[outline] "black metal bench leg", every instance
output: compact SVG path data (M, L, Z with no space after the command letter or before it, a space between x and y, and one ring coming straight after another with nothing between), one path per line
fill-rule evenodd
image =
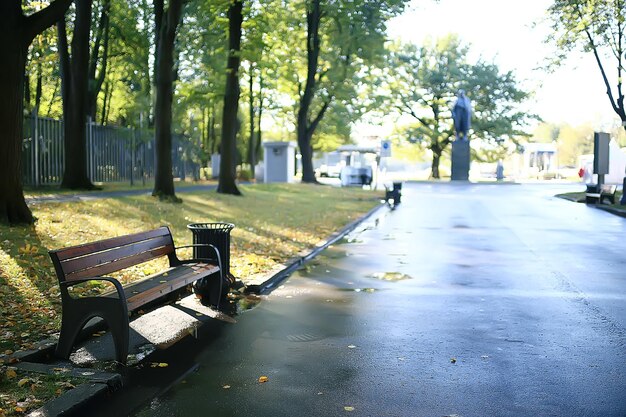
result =
M62 322L59 340L55 352L55 356L65 359L69 359L75 341L84 324L90 319L82 315L78 315L76 311L70 311L64 312L62 318Z
M93 298L83 298L67 302L63 312L61 330L59 341L55 352L56 356L60 357L68 360L77 337L84 326L89 320L95 317L100 317L105 320L111 332L115 346L116 358L118 362L125 363L128 351L129 335L129 319L126 306L117 299Z
M125 364L127 360L129 337L129 318L126 304L118 299L103 299L92 300L92 304L97 304L98 315L106 321L112 336L115 346L116 360L121 363Z
M116 356L116 360L121 363L126 364L128 351L129 339L129 320L127 312L117 308L117 311L113 311L106 319L114 341Z

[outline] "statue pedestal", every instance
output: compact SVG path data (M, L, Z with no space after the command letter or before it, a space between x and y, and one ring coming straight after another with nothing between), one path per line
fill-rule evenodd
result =
M452 153L451 160L452 158L451 171L451 180L468 181L469 177L470 161L470 149L469 140L463 141L454 141L452 144Z

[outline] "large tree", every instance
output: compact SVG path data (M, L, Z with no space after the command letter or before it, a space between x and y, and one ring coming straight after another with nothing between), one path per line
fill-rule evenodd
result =
M319 68L319 57L321 48L320 35L320 27L322 15L320 0L312 0L306 4L306 31L307 35L306 42L307 60L306 81L300 95L297 116L297 139L302 159L302 182L316 182L312 161L313 157L313 151L311 140L314 132L329 106L333 98L332 96L326 96L322 101L320 108L312 116L310 113L316 87L323 75Z
M618 116L626 130L626 110L624 106L624 94L622 90L626 41L626 0L556 0L548 10L551 18L554 32L549 39L556 42L560 52L557 56L557 63L562 62L568 53L577 48L593 54L603 80L611 107Z
M317 0L306 0L306 67L304 82L298 84L298 100L296 124L297 138L302 158L302 182L316 182L312 161L313 153L313 136L324 117L337 104L340 109L346 110L351 120L344 120L345 125L355 121L361 114L357 109L361 107L357 101L357 88L368 67L376 64L383 55L386 27L386 21L403 11L405 1L399 0L321 2Z
M229 43L226 73L226 82L224 100L224 108L222 118L222 136L219 180L217 192L226 194L241 195L235 180L236 176L236 141L238 129L238 111L240 91L239 77L243 12L243 1L236 0L231 3L228 11L229 23Z
M172 168L172 120L173 84L176 77L175 59L175 44L177 28L181 20L184 4L184 0L169 0L167 9L165 9L164 0L154 0L157 43L155 70L156 92L155 119L156 163L155 183L152 195L164 199L178 200L175 195Z
M432 152L431 177L440 178L439 166L442 156L455 137L451 111L457 91L461 89L465 89L473 104L472 125L469 139L475 138L494 143L502 143L507 140L515 140L516 136L525 135L523 128L532 115L520 110L519 106L529 95L520 89L512 72L501 72L496 65L480 60L474 63L468 61L468 47L462 44L456 36L451 35L432 42L426 42L421 48L411 44L394 44L390 52L389 69L387 75L387 90L393 107L397 113L409 116L415 122L406 130L411 140L417 141Z
M3 98L0 104L0 124L2 128L0 135L0 190L0 223L33 223L33 217L24 200L22 184L21 160L23 127L24 79L26 59L29 46L37 35L62 18L72 0L56 0L47 7L28 16L23 15L22 0L3 0L0 4L0 54L3 62L0 66L0 89L3 93Z
M71 46L71 55L68 46L66 23L64 18L57 23L59 56L62 82L64 129L64 140L65 158L63 178L61 187L71 189L90 189L94 187L89 177L87 159L86 125L88 108L88 89L89 81L88 72L90 52L89 47L92 10L92 0L75 0L76 7Z

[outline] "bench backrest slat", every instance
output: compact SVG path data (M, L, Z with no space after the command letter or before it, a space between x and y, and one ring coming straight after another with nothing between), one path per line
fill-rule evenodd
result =
M101 276L143 263L148 261L171 253L171 249L167 247L161 247L148 252L144 252L139 254L109 263L108 263L74 273L65 276L65 281L70 281L84 278Z
M122 246L157 237L171 235L168 227L161 227L160 228L145 232L111 238L57 250L50 251L51 254L56 254L59 261L64 261L71 258L74 258L113 248Z
M174 254L174 246L169 228L163 227L151 231L108 239L54 251L50 251L60 281L69 281L96 276L100 276L127 268L166 255Z

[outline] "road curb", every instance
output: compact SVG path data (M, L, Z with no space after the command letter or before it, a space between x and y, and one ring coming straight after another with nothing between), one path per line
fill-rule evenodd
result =
M594 206L599 209L621 217L625 217L626 219L626 210L622 209L615 208L611 206L603 206L598 204L598 205Z
M246 293L261 294L268 294L274 289L290 275L301 266L315 257L324 250L345 236L352 231L359 225L372 216L387 204L381 203L373 208L364 215L345 226L340 230L332 234L326 241L322 242L309 252L303 255L293 258L279 271L261 283L247 286L245 290Z

